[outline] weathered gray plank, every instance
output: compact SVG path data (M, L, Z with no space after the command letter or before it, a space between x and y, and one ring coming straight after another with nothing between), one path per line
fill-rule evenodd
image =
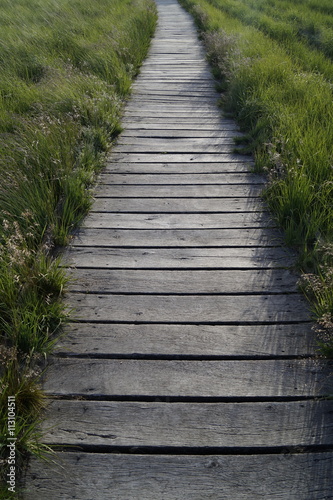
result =
M82 355L93 356L119 355L128 356L148 355L155 356L190 356L251 357L255 359L259 357L305 356L313 353L318 349L316 339L310 324L254 325L204 325L146 324L128 324L72 323L67 326L65 336L61 338L56 347L56 353L72 356Z
M240 295L236 297L232 295L151 295L91 294L77 293L70 295L67 299L69 306L73 308L73 319L84 321L146 322L181 323L219 323L244 324L269 322L274 323L310 321L310 315L305 303L299 295Z
M28 475L28 490L25 494L26 500L43 500L47 498L54 500L92 500L98 491L98 500L189 500L218 499L257 500L290 500L296 498L300 500L326 500L330 498L332 485L331 476L333 458L331 453L263 455L237 456L223 455L193 456L124 455L120 454L60 453L56 455L57 466L53 463L32 461L31 471Z
M214 82L205 80L192 82L184 81L174 81L170 79L162 79L152 83L149 78L142 78L139 83L135 82L132 86L132 94L129 101L130 103L132 98L138 98L140 95L144 99L151 96L156 96L160 95L163 99L164 96L168 97L170 93L175 92L184 91L184 94L180 93L176 95L180 96L188 93L190 94L195 93L197 98L205 97L209 97L217 99L222 95L216 90L217 85L214 86ZM173 54L166 56L166 61L172 61ZM180 60L181 61L186 61L186 54L182 54ZM155 87L154 83L158 84ZM161 58L161 55L157 56Z
M118 146L129 145L151 146L162 147L167 147L170 151L172 146L204 146L206 147L210 145L213 146L230 145L234 145L234 138L235 136L231 133L230 135L218 138L210 138L209 141L205 138L172 138L168 137L163 139L154 137L155 138L145 138L143 141L142 137L127 137L122 135L118 138L117 143Z
M189 184L193 185L198 184L210 184L214 185L221 184L259 184L263 185L264 181L263 177L255 174L245 172L223 173L188 174L184 173L176 174L159 173L153 174L132 173L128 174L124 173L111 173L105 172L99 176L99 182L102 184L130 184L145 185L143 184L166 185L172 184L174 185Z
M173 115L177 111L183 112L206 113L210 115L215 115L221 118L221 111L217 108L216 103L218 98L217 94L213 97L206 94L201 95L201 97L195 97L181 93L179 95L163 93L164 95L153 94L149 95L145 94L145 97L135 94L132 97L130 104L123 113L133 113L145 111L162 112L169 112Z
M173 58L168 59L157 56L158 57L149 57L149 59L143 62L141 67L147 69L155 68L159 68L163 69L165 65L170 68L179 67L186 68L188 67L196 71L199 69L207 70L207 63L204 57L200 58L195 58L190 59L188 58L184 60L180 60Z
M187 117L160 117L156 116L152 117L128 117L123 119L122 124L125 128L134 128L141 127L154 128L154 124L158 128L167 128L169 127L173 130L178 128L185 129L183 128L198 129L211 129L219 131L220 130L226 130L222 116L221 119L217 118L204 118L191 117L190 115ZM235 126L234 129L238 129Z
M105 173L139 173L154 174L158 173L163 174L198 174L206 173L211 174L252 173L254 165L250 162L242 163L220 163L216 162L210 163L148 163L141 162L137 163L112 162L108 162L103 171ZM249 181L253 179L253 177L249 177Z
M237 154L210 153L176 154L168 153L162 154L154 153L150 154L142 153L120 153L112 155L112 161L116 162L120 161L125 162L138 162L142 161L146 163L160 163L171 162L175 163L196 162L239 162L243 163L246 159L243 155Z
M216 185L212 184L192 185L151 185L116 185L100 184L95 188L95 197L117 197L132 198L170 198L171 194L173 198L182 198L187 197L191 198L204 197L210 198L221 197L260 197L262 190L262 185L258 184L224 184Z
M214 104L209 104L209 99L213 99L211 97L199 98L191 98L192 104L187 104L186 97L182 98L175 96L170 96L169 99L165 98L162 100L159 98L143 100L140 99L141 104L134 104L124 112L124 116L171 116L171 117L178 116L190 116L199 117L203 116L221 118L221 114Z
M96 269L92 270L82 269L75 269L73 276L74 280L69 284L69 291L75 291L105 293L164 293L178 294L187 293L192 294L209 293L213 294L220 293L226 294L289 293L297 291L297 278L290 271L278 269L262 270L247 270L231 271L225 270L221 271L217 270L205 271L206 270L192 271L122 270L114 270Z
M169 86L168 82L154 82L156 85L146 80L141 82L141 84L132 86L132 95L130 99L138 99L140 96L143 99L148 99L152 96L155 96L163 98L168 97L173 94L177 96L187 95L189 97L199 98L204 97L209 97L217 99L220 97L220 93L216 90L211 83L206 81L193 83L189 82L172 82Z
M237 131L240 129L234 124L226 123L224 119L218 120L212 123L212 120L208 120L192 121L184 119L165 119L158 121L157 118L149 118L151 119L139 120L123 120L122 124L126 130L139 130L170 130L174 131L179 130L189 130L221 132L229 130L233 130Z
M257 248L248 247L242 248L228 248L222 247L214 248L123 248L76 247L68 255L68 262L73 263L77 267L103 268L154 269L198 269L202 268L213 269L235 269L248 268L252 269L271 268L285 268L293 265L294 259L291 254L282 249L261 247Z
M205 124L211 122L217 124L219 124L221 120L220 114L212 112L206 111L197 111L193 109L189 110L181 111L160 111L159 112L157 108L155 111L135 111L124 114L124 124L129 120L133 122L145 122L149 123L150 119L151 120L157 121L163 124L164 120L168 123L172 121L191 124L192 123L198 123L202 120Z
M191 85L179 85L171 89L169 85L165 85L159 84L161 85L148 86L150 85L141 86L138 88L133 87L133 96L139 104L139 96L144 101L148 100L156 102L154 98L159 99L157 98L163 99L173 97L182 96L186 96L190 99L198 98L203 96L206 97L215 97L217 100L219 96L215 91L211 89L211 85L204 87L206 86L191 87Z
M91 212L86 218L83 223L83 227L98 228L102 228L147 229L151 228L160 229L171 229L226 228L274 227L275 225L266 213L254 212L245 213L241 212L227 213L199 213L195 214L169 213L121 213Z
M160 153L165 154L166 152L171 153L233 153L235 149L235 145L232 140L228 143L222 144L211 144L206 145L186 143L180 144L168 144L165 140L162 144L151 145L141 142L141 145L137 144L136 145L126 144L120 144L114 147L114 153Z
M216 212L220 213L227 212L260 212L264 210L263 204L256 198L169 198L153 198L149 199L145 198L96 198L92 207L92 212L129 212L133 213L137 212L154 213L186 213L196 212L200 213L209 212Z
M325 395L331 389L327 373L319 364L313 360L206 361L142 360L129 360L123 359L109 360L103 359L97 360L65 358L56 360L48 369L44 386L47 394L60 395L68 394L94 397L117 397L171 397L256 398L294 398Z
M272 230L268 231L261 229L222 229L200 230L178 230L174 229L164 230L134 230L87 229L82 228L76 231L73 243L74 247L94 246L121 247L158 247L162 248L173 247L227 247L231 248L236 247L275 247L281 244L281 234L277 231Z
M203 75L187 74L183 73L181 76L178 72L175 72L168 74L168 72L163 73L151 72L149 74L145 74L141 81L152 82L175 83L207 83L212 85L217 82L213 80L211 75Z
M129 119L134 121L139 120L152 119L159 119L163 120L165 117L167 120L174 119L176 120L181 119L202 120L220 120L220 113L215 111L204 110L193 108L186 109L182 110L172 109L159 110L160 105L158 105L155 110L135 110L124 113L124 120Z
M136 446L151 447L182 447L205 448L212 447L245 448L273 447L286 446L333 445L333 422L331 416L333 409L333 401L274 402L266 403L194 403L167 403L76 401L52 401L48 408L46 416L54 419L56 426L51 429L47 428L46 422L42 428L45 443L50 444L57 444L78 446L83 445L101 445L113 447L121 446L130 447ZM307 423L312 422L311 429Z
M174 65L175 66L170 66L163 68L145 68L145 77L150 76L159 78L163 76L178 78L181 77L185 79L187 78L192 80L194 78L212 80L212 74L204 68L200 69L199 67L198 70L189 68L184 68Z
M132 129L123 129L121 136L123 138L171 138L204 138L207 140L211 138L214 139L222 138L227 136L230 137L237 137L242 134L236 128L232 130L223 130L219 131L209 130L193 130L184 128L180 130L156 129L144 129L140 130Z

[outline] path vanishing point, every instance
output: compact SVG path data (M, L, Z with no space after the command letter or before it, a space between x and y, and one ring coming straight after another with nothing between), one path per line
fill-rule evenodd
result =
M44 442L57 448L56 464L32 460L26 479L25 500L221 500L283 499L310 500L333 499L333 403L323 397L333 390L323 362L315 358L315 344L307 305L297 290L297 276L290 270L295 257L281 245L280 235L259 197L264 179L250 172L254 164L249 157L233 154L234 137L240 135L234 122L221 116L213 81L191 17L173 0L158 0L159 22L156 34L124 114L123 130L96 188L94 205L67 254L73 277L66 301L75 311L75 320L70 326L68 336L59 343L47 374L44 387L50 399L44 430Z

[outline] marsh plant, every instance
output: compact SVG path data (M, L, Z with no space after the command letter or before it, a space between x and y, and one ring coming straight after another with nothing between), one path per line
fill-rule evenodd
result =
M299 269L304 273L303 288L311 303L312 310L321 323L321 329L328 325L325 353L333 357L332 329L333 313L332 259L327 258L332 249L333 231L333 109L332 94L333 72L333 9L330 2L322 0L252 0L179 0L193 14L200 28L215 74L222 83L221 88L224 92L221 100L225 110L233 114L246 134L244 152L254 153L258 170L266 172L268 181L265 197L277 221L284 230L286 242L297 250Z
M68 315L61 300L67 280L60 258L55 256L54 248L68 243L73 228L79 223L91 205L91 188L115 137L121 129L120 120L123 104L129 94L131 85L147 52L156 22L156 10L153 0L19 0L14 2L3 0L1 4L0 29L0 138L0 303L1 405L2 411L8 395L17 398L17 448L21 457L27 451L38 453L43 448L38 443L37 423L43 404L43 395L38 383L46 355L51 351L55 339ZM1 459L6 466L6 423L3 411L0 416L1 440ZM9 496L4 486L3 499Z

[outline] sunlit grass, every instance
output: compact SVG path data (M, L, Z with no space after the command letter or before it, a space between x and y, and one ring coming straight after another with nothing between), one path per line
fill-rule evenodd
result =
M265 195L267 202L280 225L284 228L286 241L299 251L299 268L310 277L316 276L314 291L307 286L307 295L311 303L314 314L319 318L325 318L324 324L333 324L333 289L331 277L332 261L323 257L322 243L331 248L333 233L333 113L332 90L333 67L331 48L332 43L333 11L329 3L316 0L293 1L282 0L180 0L192 12L202 30L209 58L225 92L222 97L224 108L235 116L246 134L246 150L255 154L257 169L267 172L269 183ZM332 342L327 342L325 353L333 356Z
M5 411L7 395L15 396L17 403L17 447L20 457L27 452L42 453L36 426L43 403L43 395L38 386L41 361L50 351L68 313L61 300L67 280L59 259L54 257L54 246L67 244L72 230L84 216L91 204L91 188L115 137L121 129L120 120L123 104L130 91L131 84L147 51L156 24L156 9L152 0L18 0L14 2L3 0L1 4L0 29L0 176L0 288L1 412L0 416L1 444L0 460L5 460L6 450L4 443L6 432ZM6 495L6 487L0 493Z

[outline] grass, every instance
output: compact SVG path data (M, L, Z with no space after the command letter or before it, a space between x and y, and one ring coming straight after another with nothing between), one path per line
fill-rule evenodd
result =
M121 129L120 120L123 104L130 91L131 84L146 54L156 23L156 10L152 0L21 0L14 2L4 0L1 4L0 31L0 64L1 70L0 93L0 172L1 176L0 197L0 374L1 378L0 413L2 480L1 498L15 498L6 485L7 455L7 397L15 397L17 470L21 467L27 453L43 454L45 450L39 441L37 426L45 397L39 387L40 376L45 366L45 360L68 314L61 300L66 284L66 277L53 251L56 246L68 244L72 230L80 221L91 205L91 188L115 137Z
M237 119L243 131L247 132L246 152L254 153L258 170L266 172L269 181L265 197L276 219L285 232L286 242L298 250L299 256L298 266L304 275L301 286L310 302L314 316L318 319L323 336L322 348L327 356L333 357L333 287L332 277L333 255L333 108L332 95L333 73L333 9L330 3L324 0L181 0L182 4L193 14L200 28L215 75L220 80L223 107Z

